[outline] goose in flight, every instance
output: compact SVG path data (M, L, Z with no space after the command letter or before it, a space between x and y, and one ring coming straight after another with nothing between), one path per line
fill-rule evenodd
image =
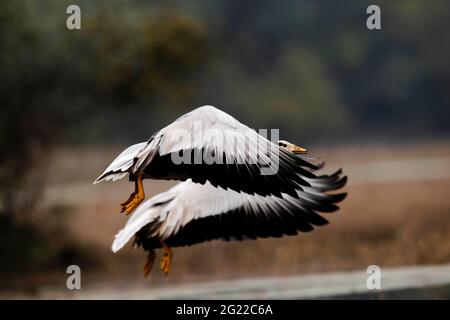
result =
M116 236L112 246L112 251L117 252L133 237L135 245L142 246L148 254L144 270L145 276L150 272L155 258L154 249L164 248L164 255L161 261L161 270L167 275L171 267L172 247L191 245L213 239L236 240L276 237L310 231L315 227L328 223L318 212L332 212L338 209L336 203L344 199L347 193L331 194L327 192L343 188L347 179L340 170L331 175L318 176L315 172L323 166L310 163L305 149L283 140L274 143L220 110L211 106L204 106L191 111L156 133L146 142L133 145L122 152L93 183L110 180L115 181L128 175L130 180L135 182L137 188L122 205L122 212L133 213L126 225ZM177 180L181 181L169 190L156 195L143 203L145 195L142 181L147 178Z
M109 180L115 181L129 175L129 179L135 182L136 189L122 205L122 212L131 213L145 198L142 181L147 178L185 181L191 178L193 182L204 184L207 180L214 186L253 194L266 195L275 194L280 196L282 192L295 196L298 185L309 186L304 177L312 178L316 177L309 171L318 167L294 155L304 153L306 149L280 141L286 148L281 148L223 111L211 106L202 106L182 116L169 125L155 133L148 141L136 144L124 150L97 179L94 184Z

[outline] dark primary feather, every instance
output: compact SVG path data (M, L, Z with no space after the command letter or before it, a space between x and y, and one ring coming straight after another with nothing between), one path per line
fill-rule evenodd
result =
M175 164L172 160L172 154L160 155L157 153L152 160L143 170L144 176L150 178L156 179L177 180L184 181L191 178L193 182L204 184L207 180L214 186L219 186L225 189L240 191L250 194L269 195L275 195L279 197L284 193L297 197L296 190L301 189L302 186L311 186L304 178L313 178L317 177L310 171L318 169L318 167L288 152L283 149L279 149L279 169L277 173L273 175L261 175L261 168L265 167L263 163L231 163L207 164L201 161L196 165L194 157L198 157L205 153L205 149L200 150L191 149L181 151L180 157L184 151L190 156L191 164ZM226 159L226 155L222 154L222 159Z
M335 212L339 207L335 204L346 198L346 193L328 194L323 192L339 189L345 185L346 177L340 177L343 171L339 170L331 175L324 175L310 180L312 187L305 188L305 192L299 191L300 197L295 198L291 197L288 202L282 199L275 198L273 207L269 211L257 206L242 206L230 211L193 220L182 227L174 234L163 241L168 245L173 247L190 245L214 239L231 240L240 240L273 237L280 237L284 235L294 235L300 232L312 231L315 226L323 226L329 222L317 212ZM152 224L145 226L136 235L136 244L147 250L161 247L160 242L154 237L150 237L157 221Z

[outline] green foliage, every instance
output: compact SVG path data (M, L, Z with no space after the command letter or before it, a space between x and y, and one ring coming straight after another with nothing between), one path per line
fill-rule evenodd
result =
M72 142L114 142L121 139L132 141L160 127L162 120L168 120L198 105L215 104L255 125L279 127L295 138L314 139L323 138L339 130L341 139L356 136L367 139L379 136L379 132L401 138L401 132L414 130L418 135L448 134L449 102L448 87L450 68L447 58L450 48L448 16L450 5L444 0L395 2L382 0L382 31L370 31L365 28L366 9L371 1L363 1L350 5L309 0L277 2L230 1L154 1L150 2L132 1L82 1L82 31L68 31L65 27L65 9L70 1L55 2L7 1L0 6L2 31L1 88L5 107L2 115L4 132L2 147L10 141L22 139L16 123L22 123L31 132L44 132L46 138L69 137ZM32 120L24 119L24 107Z
M117 21L108 16L93 17L86 22L86 32L76 45L84 50L83 62L89 79L93 79L93 84L96 89L95 93L118 100L124 104L141 101L149 105L158 99L168 103L173 103L189 96L192 86L189 77L201 67L206 50L205 43L205 35L200 24L177 14L165 14L153 19L142 18L143 22L137 26L131 25L125 21Z
M19 1L7 0L0 3L0 97L2 107L0 111L0 200L6 213L13 214L29 210L22 205L23 199L17 196L18 192L27 189L27 178L33 170L43 171L46 160L54 143L63 143L62 137L67 129L108 113L120 112L124 109L130 109L128 115L119 119L134 117L144 103L149 107L157 103L184 103L193 93L195 83L187 79L202 66L206 39L201 24L175 13L168 13L154 18L151 14L139 13L139 24L125 16L117 18L99 9L83 17L83 32L70 32L65 27L65 8L63 4L44 1L39 4L31 1ZM83 131L75 136L84 136Z

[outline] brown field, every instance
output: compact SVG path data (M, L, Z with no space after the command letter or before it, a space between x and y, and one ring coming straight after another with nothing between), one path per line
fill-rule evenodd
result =
M156 264L149 278L144 280L140 271L146 257L142 250L131 250L131 243L116 255L111 252L110 247L114 234L126 223L127 217L119 213L119 203L127 197L133 185L126 180L93 186L92 182L120 150L120 148L88 149L61 149L53 158L50 167L49 183L42 206L43 210L52 206L69 206L71 212L67 214L67 223L73 236L73 242L81 243L101 260L97 267L82 268L85 281L89 283L130 281L168 284L176 282L234 278L259 275L273 276L304 273L365 268L372 264L387 266L448 263L450 258L450 144L423 144L392 146L381 145L373 146L323 147L314 152L328 161L325 171L331 172L341 165L349 176L349 182L345 189L350 194L337 213L325 214L331 224L318 228L313 232L292 237L230 243L215 241L184 248L175 248L172 273L165 279ZM147 197L168 188L174 182L154 181L145 181ZM44 280L45 283L60 282L65 277L64 270L51 281Z

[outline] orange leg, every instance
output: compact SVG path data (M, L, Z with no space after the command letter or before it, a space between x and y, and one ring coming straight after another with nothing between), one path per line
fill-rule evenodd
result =
M154 263L155 258L155 254L154 250L151 250L148 254L146 262L143 269L144 275L146 278L151 271Z
M125 206L133 200L137 193L136 189L134 192L130 194L129 198L124 202L120 204L123 208Z
M145 196L143 185L143 178L141 174L137 176L135 183L135 190L130 196L127 201L121 204L122 208L121 213L125 211L127 215L131 213L138 207L140 203L144 200Z
M164 250L164 254L161 260L160 267L163 272L166 277L170 271L171 267L172 256L172 252L171 248L166 245L163 241L160 242L162 243Z

